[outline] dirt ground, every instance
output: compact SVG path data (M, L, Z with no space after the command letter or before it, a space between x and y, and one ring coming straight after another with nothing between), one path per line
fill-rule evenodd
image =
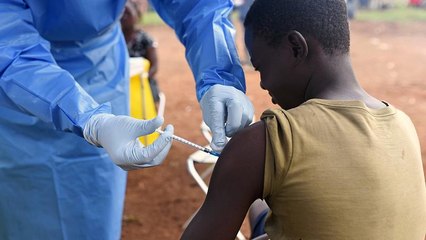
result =
M351 51L354 69L359 80L365 89L371 94L382 100L387 101L407 113L412 119L416 127L421 142L423 159L426 160L426 83L424 78L426 74L426 25L419 23L414 24L370 23L353 21L351 25ZM129 172L123 226L122 239L128 240L143 239L178 239L182 231L182 227L185 222L200 205L204 197L203 193L190 176L186 168L186 158L195 151L188 146L175 142L164 164L159 167ZM172 30L166 26L158 26L145 28L159 43L159 53L160 69L158 75L160 87L167 97L165 116L166 123L174 124L176 135L181 136L202 145L207 144L200 131L201 113L195 95L195 87L192 75L184 58L184 49L175 36ZM258 74L249 67L245 67L247 86L247 94L254 103L256 116L260 116L264 109L273 106L267 93L260 89ZM243 225L243 232L247 237L249 233L246 221ZM241 50L242 35L237 33L237 40Z

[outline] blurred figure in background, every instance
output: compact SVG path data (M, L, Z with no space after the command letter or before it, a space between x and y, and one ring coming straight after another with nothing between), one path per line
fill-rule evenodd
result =
M421 7L422 5L422 0L409 0L409 6L416 7Z
M356 1L354 0L346 0L347 10L347 14L349 19L353 19L355 18L356 8Z
M159 100L159 90L157 81L155 77L158 70L157 44L150 35L138 26L142 18L142 14L141 9L136 2L131 1L127 1L121 21L122 30L125 38L130 58L131 57L142 57L150 61L150 66L148 76L151 89L154 100L157 104Z
M371 0L359 0L359 7L363 9L367 9L371 6L370 5Z

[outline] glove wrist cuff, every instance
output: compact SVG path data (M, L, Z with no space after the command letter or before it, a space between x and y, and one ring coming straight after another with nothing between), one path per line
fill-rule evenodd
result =
M83 136L87 142L97 147L102 147L102 146L98 141L98 135L101 122L102 121L106 118L108 118L115 115L109 114L96 114L91 117L87 122L84 127L83 134Z

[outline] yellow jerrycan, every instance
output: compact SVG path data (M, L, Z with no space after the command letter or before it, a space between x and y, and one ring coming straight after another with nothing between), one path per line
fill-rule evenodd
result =
M130 93L130 116L135 118L147 120L153 118L157 116L157 112L150 86L148 76L149 69L150 63L147 59L140 57L133 57L129 59L130 63L130 68L129 66L130 74L129 73L130 79L129 85ZM157 139L159 134L155 132L152 134L140 137L140 141L145 145L149 145Z

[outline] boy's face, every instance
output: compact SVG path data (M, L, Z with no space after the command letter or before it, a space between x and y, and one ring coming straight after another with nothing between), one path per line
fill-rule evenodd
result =
M294 55L292 49L284 41L279 47L272 47L267 44L266 40L260 37L254 37L250 28L247 28L245 34L245 39L247 48L251 57L251 61L255 70L260 73L260 84L261 88L267 90L272 98L272 102L280 105L282 108L287 109L293 108L301 104L305 101L305 92L308 79L304 79L303 75L300 73L301 67Z

